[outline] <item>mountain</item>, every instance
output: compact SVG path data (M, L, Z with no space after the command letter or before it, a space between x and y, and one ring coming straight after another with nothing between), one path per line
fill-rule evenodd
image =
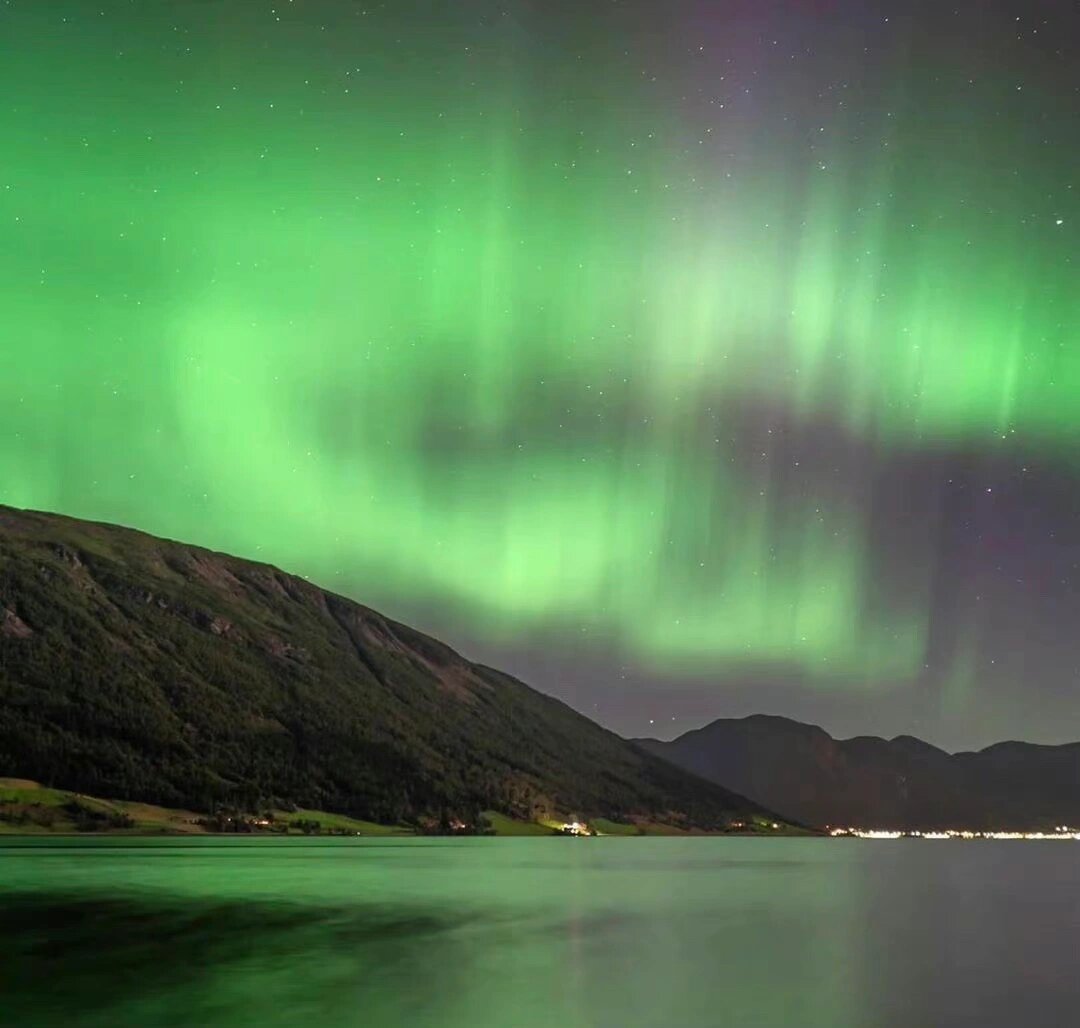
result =
M565 813L713 829L763 813L747 800L646 753L555 700L494 669L471 663L442 643L350 600L268 566L110 526L0 506L0 772L90 794L197 809L294 805L389 823L472 817L488 809L523 818Z
M648 739L636 740L641 747L693 772L749 796L791 818L818 825L908 829L955 828L1018 830L1080 824L1080 744L1049 746L1007 741L979 751L950 754L913 737L834 739L821 728L778 717L757 715L741 719L718 720L669 742Z

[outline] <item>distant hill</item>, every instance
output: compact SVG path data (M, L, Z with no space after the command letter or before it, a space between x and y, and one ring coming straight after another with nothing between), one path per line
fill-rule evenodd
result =
M640 739L638 745L686 769L726 785L790 817L818 825L897 828L1039 829L1063 824L1080 825L1080 743L1053 747L1008 741L979 751L950 754L913 737L834 739L820 728L779 717L756 715L742 719L720 720L668 742Z
M470 663L441 642L278 569L112 526L0 507L0 773L94 795L197 810L297 806L386 823L473 818L486 809L526 820L558 812L713 830L763 813L751 802L644 752L564 705L493 669Z

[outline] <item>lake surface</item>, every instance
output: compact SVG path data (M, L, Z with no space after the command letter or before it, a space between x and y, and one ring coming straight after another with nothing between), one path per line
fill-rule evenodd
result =
M456 1028L639 1028L953 1026L1057 1026L1076 1023L1080 1006L1080 844L699 838L297 840L149 839L0 840L0 1025L15 1026L264 1026Z

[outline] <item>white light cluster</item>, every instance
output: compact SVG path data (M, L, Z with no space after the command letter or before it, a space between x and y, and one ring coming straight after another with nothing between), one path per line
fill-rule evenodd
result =
M1080 829L1060 825L1050 832L947 830L928 831L914 830L882 830L849 828L829 828L829 834L834 837L853 837L869 839L886 839L917 838L935 840L960 839L964 840L979 839L1010 840L1073 840L1080 841Z

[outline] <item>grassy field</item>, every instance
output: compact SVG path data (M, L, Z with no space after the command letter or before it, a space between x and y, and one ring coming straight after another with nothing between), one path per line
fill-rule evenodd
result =
M108 800L45 787L25 779L0 778L0 834L41 834L93 830L138 834L168 833L173 834L198 833L205 830L193 822L199 816L190 811L174 810L141 803Z
M82 832L106 832L112 834L209 834L210 830L197 822L203 816L191 811L167 808L142 803L104 799L46 787L25 779L0 778L0 834L40 834ZM301 809L293 811L273 811L274 821L288 825L287 834L303 834L294 822L318 823L320 833L342 833L365 836L387 836L412 834L408 828L380 825L322 811Z
M194 812L132 802L104 799L46 787L25 779L0 778L0 834L40 834L86 832L118 834L209 834L214 830L198 823L202 816ZM373 837L389 837L415 834L411 828L377 824L319 810L297 809L292 811L276 810L271 812L274 826L286 825L286 834L333 834ZM488 811L484 814L494 835L505 837L548 837L560 834L562 821L558 819L543 823L516 820L495 811ZM655 830L600 819L593 825L603 835L630 835L653 834Z
M142 803L104 799L43 786L30 780L0 777L0 835L95 833L143 835L213 834L215 829L199 823L204 816L192 811L168 808ZM262 826L255 830L291 835L324 834L378 837L415 835L413 828L373 823L319 810L272 810L272 826ZM538 822L516 820L493 810L483 813L494 835L504 837L548 837L560 835L563 819L556 818ZM596 818L589 823L593 832L602 836L636 837L645 836L677 836L692 834L671 826L644 822L631 824ZM756 818L746 823L746 834L769 835L807 834L780 825L777 831L764 819Z
M212 834L213 830L197 822L204 816L192 811L166 808L142 803L104 799L46 787L26 779L0 778L0 834L60 834L80 832L144 835L153 834ZM379 824L319 810L297 809L292 811L276 810L271 812L275 826L285 825L288 836L312 833L313 825L318 824L317 834L343 834L368 837L406 836L415 834L412 828ZM489 810L484 814L496 836L553 836L561 825L519 821Z

